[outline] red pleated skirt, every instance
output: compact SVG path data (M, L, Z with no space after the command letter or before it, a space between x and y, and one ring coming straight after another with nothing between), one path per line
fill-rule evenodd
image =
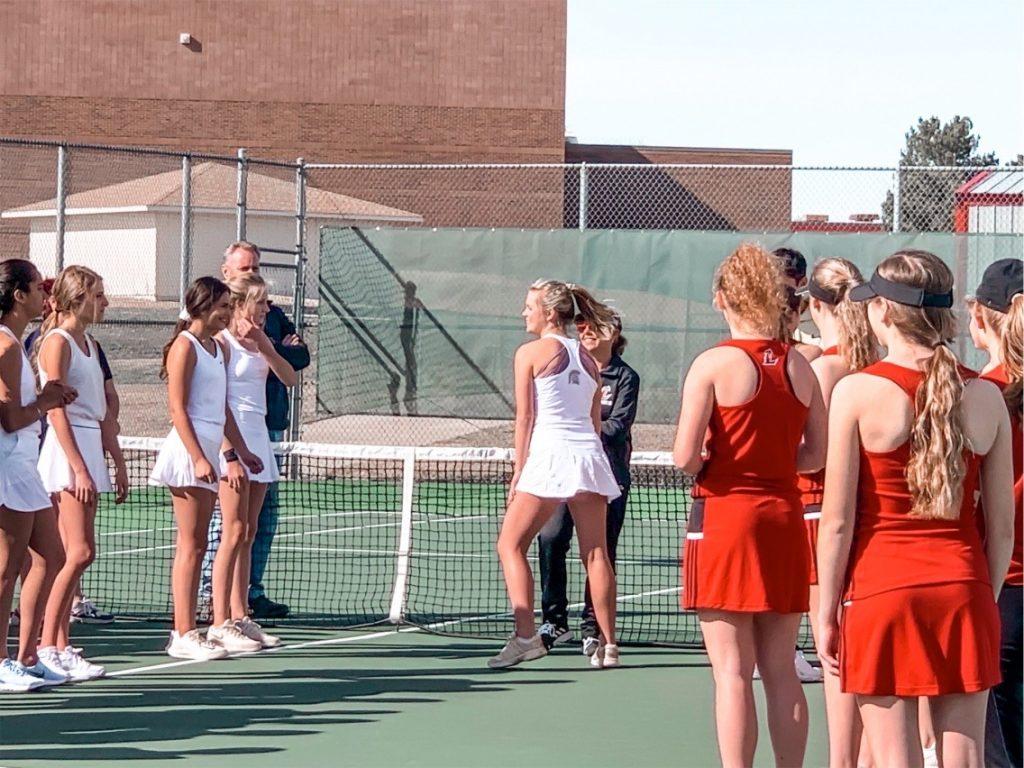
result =
M748 494L695 499L692 505L683 556L683 588L681 604L684 610L709 609L742 612L802 613L808 611L809 591L809 554L803 520L803 509L798 497L786 498Z
M840 647L840 681L843 692L879 696L931 696L982 691L1000 683L1000 619L991 587L983 582L972 581L896 589L845 603L843 608Z

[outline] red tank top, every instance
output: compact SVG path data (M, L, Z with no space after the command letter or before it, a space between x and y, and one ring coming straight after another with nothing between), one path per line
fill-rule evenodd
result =
M805 506L822 503L825 471L823 469L811 474L800 474L797 478L798 487L801 493L801 502ZM822 357L838 355L838 347L834 345L823 350Z
M1014 482L1015 524L1014 544L1009 569L1005 583L1014 586L1024 586L1024 432L1020 415L1011 413L1011 428ZM983 378L996 384L1002 389L1010 382L1004 366L1001 365L982 375ZM983 517L979 516L983 533Z
M696 498L756 493L797 497L796 476L797 451L803 435L808 409L794 394L786 369L789 345L775 340L760 339L756 340L730 340L718 345L738 348L744 351L756 367L759 379L757 389L749 401L737 406L714 405L709 423L708 458L697 478L693 494Z
M980 458L969 451L965 456L967 468L959 517L954 520L923 519L910 516L912 501L905 473L910 457L910 440L890 451L878 453L861 448L854 535L847 580L847 599L858 599L893 589L966 581L990 582L986 557L976 522ZM924 373L883 361L865 368L862 372L895 382L914 401ZM973 379L978 374L960 366L961 376Z

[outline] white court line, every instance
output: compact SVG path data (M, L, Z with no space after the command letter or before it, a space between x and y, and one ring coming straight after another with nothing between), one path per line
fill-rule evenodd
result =
M352 636L344 636L304 642L251 652L232 654L227 658L237 658L261 655L288 650L343 644L365 640L372 640L401 633L430 631L465 622L482 622L511 616L511 610L506 612L476 617L455 619L423 626L409 626ZM175 668L205 663L212 660L199 660L189 659L131 668L110 673L104 676L108 678L127 676L143 672ZM626 602L649 597L681 591L681 586L617 597L616 602ZM583 602L569 605L569 609L577 609L583 606ZM533 613L540 614L539 607Z

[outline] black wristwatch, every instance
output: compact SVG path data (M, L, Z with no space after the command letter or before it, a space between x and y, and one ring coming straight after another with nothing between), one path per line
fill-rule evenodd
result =
M230 463L233 462L237 462L239 458L236 451L233 449L229 449L224 451L222 455L226 462Z

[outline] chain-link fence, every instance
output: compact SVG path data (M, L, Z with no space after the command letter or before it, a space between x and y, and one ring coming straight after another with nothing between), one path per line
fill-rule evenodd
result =
M389 377L380 391L385 412L337 414L320 398L319 383L330 378L332 387L344 386L347 360L331 360L332 370L318 370L321 289L320 230L334 228L493 228L497 230L676 230L749 236L767 242L803 242L809 259L836 252L855 253L865 237L945 233L970 252L954 261L963 287L976 283L983 265L1008 252L1018 254L1024 229L1024 171L1020 168L811 168L777 165L546 164L542 165L339 165L273 162L249 157L188 154L151 150L0 140L0 257L28 256L49 276L66 264L82 263L103 273L112 304L96 333L110 357L122 399L122 424L125 434L162 435L167 427L164 387L158 377L160 351L174 322L185 286L198 275L217 274L225 245L241 237L255 242L264 250L263 267L275 301L296 318L315 358L295 396L295 435L330 442L499 445L509 443L507 420L471 418L453 407L442 417L422 414L400 402L394 410ZM664 448L672 429L660 415L641 437L641 448ZM470 252L447 273L434 271L427 279L446 284L480 267ZM432 333L453 350L464 346L437 317ZM400 389L408 375L401 344L392 355ZM537 276L557 273L557 261L537 264ZM357 306L348 321L369 326ZM502 286L494 304L504 306L510 286ZM445 293L434 284L421 287L426 296ZM459 358L459 365L482 368L477 360Z

